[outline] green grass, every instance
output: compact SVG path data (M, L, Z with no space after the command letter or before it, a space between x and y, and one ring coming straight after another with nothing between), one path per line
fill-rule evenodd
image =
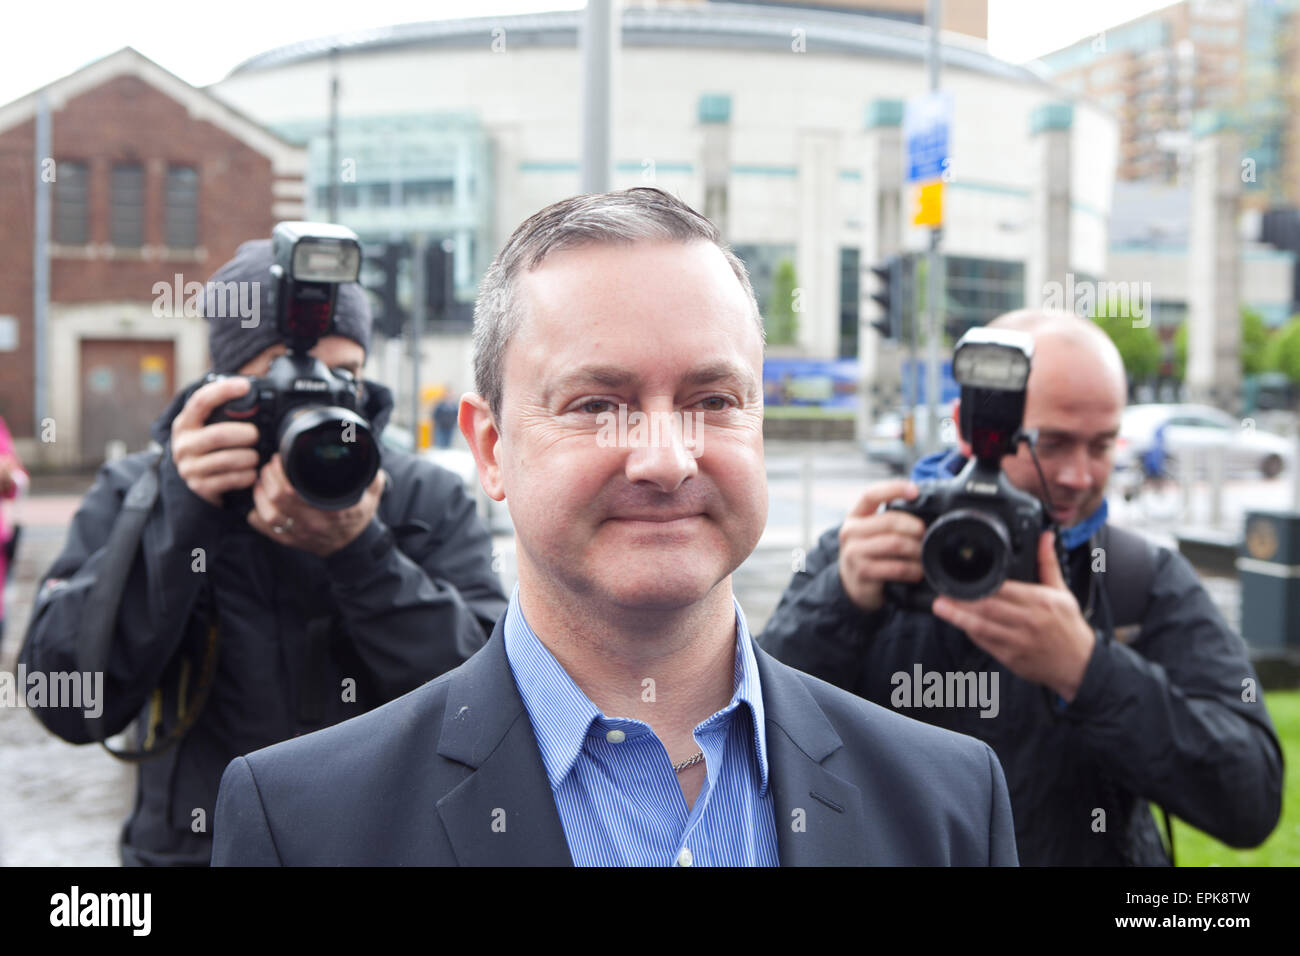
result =
M1300 866L1300 740L1300 691L1266 691L1264 699L1283 748L1284 759L1283 804L1281 817L1275 830L1261 846L1248 850L1233 849L1177 819L1173 819L1176 858L1179 866Z

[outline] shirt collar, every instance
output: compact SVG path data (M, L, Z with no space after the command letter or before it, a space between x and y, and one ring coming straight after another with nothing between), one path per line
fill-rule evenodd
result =
M598 721L627 724L636 722L605 716L573 680L528 625L519 602L519 591L517 583L507 609L503 626L506 654L514 679L531 720L552 790L557 790L576 764L592 724ZM754 731L753 745L760 775L760 796L766 793L769 781L764 710L759 675L751 638L742 610L733 597L736 625L736 656L732 698L727 706L698 725L696 729L730 715L743 701L750 709Z

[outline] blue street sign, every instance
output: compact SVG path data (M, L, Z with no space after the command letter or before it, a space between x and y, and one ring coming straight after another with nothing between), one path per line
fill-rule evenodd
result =
M942 178L949 152L949 133L952 117L952 98L950 92L938 91L908 100L905 107L903 123L903 135L906 151L907 183L936 181Z

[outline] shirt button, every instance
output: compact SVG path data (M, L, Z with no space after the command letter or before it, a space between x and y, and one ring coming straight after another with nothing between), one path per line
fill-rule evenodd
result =
M605 739L612 744L618 744L624 742L626 735L624 731L616 729L608 731Z
M675 862L677 866L688 867L692 865L693 861L693 856L689 848L683 847L677 857Z

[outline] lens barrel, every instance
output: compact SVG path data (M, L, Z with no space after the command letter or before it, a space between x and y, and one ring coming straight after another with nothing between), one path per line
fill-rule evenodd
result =
M997 516L972 508L960 508L944 514L931 524L923 537L921 559L926 581L938 593L962 600L976 600L994 593L1006 579L1011 553L1010 537L1005 525Z
M367 421L356 413L343 407L314 405L296 409L285 416L280 426L279 450L287 477L297 492L309 505L326 510L341 510L357 504L379 470L380 454L377 442Z

